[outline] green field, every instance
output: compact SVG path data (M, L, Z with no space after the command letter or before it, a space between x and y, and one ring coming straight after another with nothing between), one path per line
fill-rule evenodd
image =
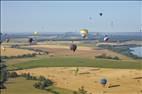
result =
M72 92L74 91L69 90L56 87L53 86L48 88L48 90L50 89L50 93L49 91L46 90L42 90L34 88L33 85L36 81L30 80L25 80L24 78L20 77L16 78L10 79L9 80L6 85L7 89L2 90L1 93L2 94L73 94Z
M8 69L10 70L27 69L31 68L44 67L90 67L107 68L111 68L128 69L141 69L142 65L142 64L141 60L120 60L104 59L90 59L86 58L72 57L49 57L41 59L37 60L34 60L26 62L19 63L15 64L8 64Z

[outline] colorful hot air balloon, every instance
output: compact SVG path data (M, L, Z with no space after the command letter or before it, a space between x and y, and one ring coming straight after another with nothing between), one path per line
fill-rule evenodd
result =
M107 79L104 78L100 80L100 85L101 83L104 87L107 83Z
M33 38L29 38L29 43L32 44L33 40Z
M70 50L74 52L76 51L77 47L77 45L75 44L71 44L70 46Z
M104 40L106 43L109 39L110 38L106 35L105 34Z
M81 29L80 32L82 37L85 38L88 36L88 29Z
M104 13L99 13L100 16L104 15L102 14Z

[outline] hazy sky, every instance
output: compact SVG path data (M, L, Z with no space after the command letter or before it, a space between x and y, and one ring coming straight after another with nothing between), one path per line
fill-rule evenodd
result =
M85 28L92 32L139 32L142 25L142 1L1 1L1 31L9 33L14 32L35 32L33 31L42 32L79 32L80 29ZM102 17L101 15L100 17L99 13L103 13Z

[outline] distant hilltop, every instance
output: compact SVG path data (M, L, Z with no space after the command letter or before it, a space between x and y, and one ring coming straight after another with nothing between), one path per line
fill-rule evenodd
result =
M132 41L130 40L142 41L142 32L89 32L88 37L87 41L88 40L96 40L103 41L103 39L104 35L108 35L111 41ZM41 34L39 31L39 34L38 39L41 40L51 39L54 40L68 40L72 39L81 40L82 38L80 34L80 32L45 32L47 33L43 32ZM33 36L33 34L29 32L30 33L13 33L9 34L11 38L28 38L29 36ZM97 35L94 34L98 33L97 34Z

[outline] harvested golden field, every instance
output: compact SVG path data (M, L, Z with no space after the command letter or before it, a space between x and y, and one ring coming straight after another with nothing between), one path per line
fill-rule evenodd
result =
M6 47L4 50L1 46L1 56L14 56L26 54L31 54L36 52L33 51L26 50L24 49L19 49Z
M55 85L58 87L64 88L72 90L76 90L82 86L84 86L87 91L92 93L93 94L131 94L142 94L142 86L141 88L142 80L142 74L141 76L142 71L141 70L125 69L102 69L87 67L79 67L79 70L77 75L75 75L75 73L76 67L67 67L69 68L61 67L50 67L48 68L38 68L21 70L17 71L18 74L25 73L30 73L35 76L39 76L41 75L47 77L55 82ZM108 81L107 85L104 87L102 87L102 86L99 81L100 81L101 78L106 78ZM109 88L107 87L112 86Z
M79 46L74 54L71 50L70 52L69 46L57 45L35 45L30 47L33 47L31 48L41 49L49 52L49 55L56 56L75 56L82 57L91 58L95 58L95 56L100 56L98 55L106 54L108 56L113 56L111 57L117 56L121 59L127 60L131 58L128 58L128 57L112 51L105 49L101 49L95 48L97 49L90 47L85 47Z

